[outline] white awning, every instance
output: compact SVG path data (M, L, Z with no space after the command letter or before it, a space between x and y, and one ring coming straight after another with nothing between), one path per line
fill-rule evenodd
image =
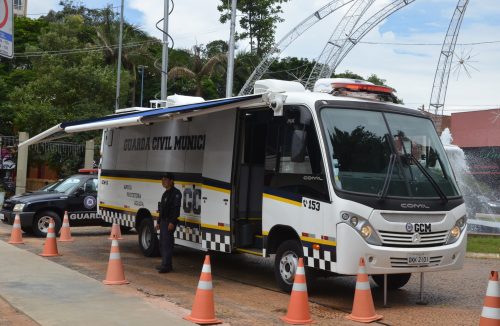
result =
M136 111L119 114L110 115L98 118L61 123L19 144L20 147L34 144L66 136L64 134L104 129L131 126L145 124L172 119L179 119L192 117L242 107L247 107L255 105L264 104L263 94L258 94L210 101L173 107L140 111Z

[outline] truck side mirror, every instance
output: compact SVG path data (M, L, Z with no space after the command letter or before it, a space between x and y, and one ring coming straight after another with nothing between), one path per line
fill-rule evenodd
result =
M293 132L291 146L291 161L295 163L300 163L304 162L305 159L306 143L307 132L304 130L294 130Z

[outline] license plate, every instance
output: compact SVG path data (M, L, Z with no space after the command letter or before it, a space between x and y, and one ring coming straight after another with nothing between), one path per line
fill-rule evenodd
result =
M411 256L407 256L407 264L410 265L423 265L428 264L430 260L428 255L409 255Z

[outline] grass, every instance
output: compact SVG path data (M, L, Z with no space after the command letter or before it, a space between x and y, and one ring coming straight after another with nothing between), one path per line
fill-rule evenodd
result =
M468 252L485 253L493 253L500 254L500 236L477 235L473 235L469 234L468 236L467 249Z

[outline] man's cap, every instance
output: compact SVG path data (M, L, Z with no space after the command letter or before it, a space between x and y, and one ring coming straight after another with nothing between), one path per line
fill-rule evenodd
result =
M166 178L171 180L175 180L175 178L174 174L170 172L167 172L163 174L162 177L162 178Z

